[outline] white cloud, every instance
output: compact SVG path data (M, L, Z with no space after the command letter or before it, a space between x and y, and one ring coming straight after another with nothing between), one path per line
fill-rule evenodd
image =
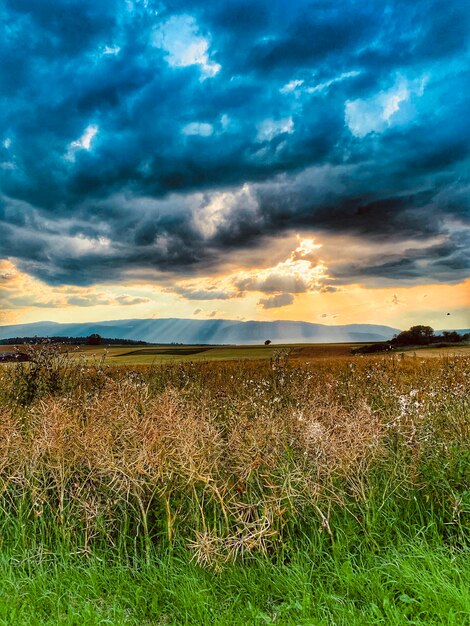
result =
M76 141L72 142L71 147L81 148L86 150L90 150L92 141L96 135L98 131L98 126L94 125L89 125L85 130L82 136Z
M121 48L118 46L105 46L104 50L103 51L103 55L112 55L116 56L120 51Z
M209 50L209 41L201 35L196 21L192 16L186 15L177 15L170 18L155 31L153 41L154 45L166 51L168 65L175 67L183 67L195 65L199 65L202 73L205 78L214 76L220 71L221 66L210 59Z
M328 80L309 86L309 81L303 80L292 80L284 85L280 90L280 93L285 94L289 94L295 92L295 95L306 94L313 94L326 92L330 86L356 76L362 72L355 70L350 70L352 71L344 72Z
M347 100L345 107L345 121L353 135L361 138L372 132L382 132L395 123L397 114L405 102L409 101L412 96L422 96L427 80L427 76L412 82L403 77L398 77L395 83L390 89L382 91L368 99Z
M260 269L238 272L232 279L233 283L240 291L256 291L273 294L280 293L304 293L308 291L319 291L327 277L325 264L318 256L318 250L322 247L311 239L298 240L298 246L292 251L287 259L271 267Z
M62 240L56 244L58 250L61 244L67 251L67 254L72 257L79 257L84 254L101 254L106 253L111 250L111 240L102 236L95 238L88 237L82 234L74 236L67 236L57 237Z
M220 122L221 132L226 132L235 133L239 131L239 126L236 120L225 113L220 116Z
M325 91L329 87L334 84L356 76L360 74L360 71L353 71L345 72L336 77L318 84L312 87L305 88L306 93L312 94Z
M206 238L212 238L222 228L226 227L230 222L233 215L239 212L242 206L245 213L250 215L254 220L258 206L249 184L245 184L239 191L231 192L230 191L215 193L211 195L208 202L202 205L197 205L193 213L193 222L198 231Z
M280 93L285 94L289 93L295 90L299 87L303 85L304 81L302 80L291 80L290 82L286 84L280 89Z
M210 123L196 122L192 122L183 127L181 132L185 135L190 136L200 135L198 136L208 137L213 134L213 127Z
M265 120L258 125L258 132L257 137L258 141L268 141L280 134L285 133L292 134L294 131L294 123L292 117L289 117L276 120L270 118Z
M5 160L7 161L0 162L0 169L6 171L10 170L11 171L16 170L17 166L13 160ZM12 141L10 137L6 137L3 141L2 144L5 149L8 150L10 149Z
M90 151L93 140L97 134L99 130L98 125L90 124L85 130L79 139L74 141L69 144L65 159L70 160L74 160L76 151L83 150Z

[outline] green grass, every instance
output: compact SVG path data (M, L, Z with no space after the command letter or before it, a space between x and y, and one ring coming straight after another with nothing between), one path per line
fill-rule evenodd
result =
M156 350L154 354L147 354L143 353L129 354L125 351L122 351L118 354L110 354L106 361L110 364L115 365L123 364L128 365L149 365L153 363L164 363L212 361L241 360L247 359L251 360L266 359L271 358L276 350L275 348L267 347L233 346L235 347L213 347L194 354L185 354L183 350L174 349L174 354L165 354L168 348L161 349L161 352Z
M107 365L156 365L189 362L225 361L240 360L268 360L285 347L275 346L160 346L151 346L113 346L108 348L103 346L94 347L82 346L73 349L72 355L76 358L84 358L87 363L93 362L105 357Z
M106 353L106 362L110 365L158 365L167 363L254 360L267 360L271 359L281 352L289 353L289 359L312 360L327 358L350 357L353 349L363 344L352 343L332 344L272 344L268 346L200 346L199 350L189 354L188 346L141 347L141 346L103 348L103 347L82 349L77 351L77 356L84 355L86 359L90 361L99 358ZM424 348L395 352L403 355L407 358L422 357L430 358L441 357L447 358L456 355L470 355L470 346L451 346L443 348ZM191 351L198 350L198 346L191 346ZM147 353L153 350L153 354Z
M80 346L74 350L74 356L79 357L84 357L88 363L106 355L106 363L110 365L157 365L169 363L191 362L232 361L251 361L268 360L274 358L281 353L288 354L290 359L300 359L305 360L323 358L350 357L352 349L363 344L350 343L303 344L291 344L252 345L242 346L233 345L227 346L179 346L163 345L109 347L99 346Z
M86 363L93 363L105 357L107 365L120 366L146 366L193 362L198 363L216 361L251 361L270 360L280 353L289 354L289 360L315 361L319 359L338 358L350 358L352 349L364 344L350 343L328 344L281 344L242 346L152 346L112 346L108 348L104 346L69 346L71 356L84 359ZM450 346L443 348L416 348L403 351L395 351L396 355L403 355L407 358L421 357L446 358L458 355L464 356L470 354L470 346ZM369 358L377 358L377 355L365 355ZM364 354L355 358L364 358ZM11 349L10 345L5 347Z
M72 357L84 359L86 363L93 363L105 357L107 365L144 366L194 362L194 363L217 361L251 361L270 360L281 352L289 354L289 360L299 360L308 361L329 358L350 358L352 350L364 344L353 343L297 344L283 344L236 346L189 346L155 345L143 346L139 345L111 346L67 346ZM422 357L431 358L446 358L458 355L463 356L470 355L470 346L465 345L437 348L430 347L420 348L413 348L401 351L395 351L395 355L402 355L406 358ZM10 351L12 346L0 346L0 351ZM370 358L378 355L365 355ZM355 358L364 358L363 354Z
M185 552L156 554L148 562L115 560L105 553L82 558L65 554L25 554L19 559L4 551L0 561L0 625L80 625L85 624L140 625L152 624L185 625L227 625L235 626L256 624L361 626L365 625L440 624L460 626L470 623L470 578L468 564L464 556L444 547L416 539L379 551L361 545L352 555L349 546L336 548L335 554L319 553L306 542L287 558L272 561L258 557L243 565L231 565L218 574L200 568L189 562Z

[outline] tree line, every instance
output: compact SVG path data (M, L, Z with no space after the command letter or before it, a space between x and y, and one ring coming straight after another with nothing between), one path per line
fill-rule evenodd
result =
M85 337L61 337L57 336L49 337L42 337L38 336L28 337L14 337L0 340L0 345L23 345L27 344L31 345L44 344L88 345L148 345L149 342L129 339L111 338L105 338L95 333Z
M415 346L419 347L432 345L439 346L446 346L450 344L460 344L470 342L470 333L461 334L456 331L444 331L440 334L435 334L433 327L422 325L416 325L407 330L401 332L393 337L390 341L371 344L353 350L353 353L369 353L389 351L395 349Z

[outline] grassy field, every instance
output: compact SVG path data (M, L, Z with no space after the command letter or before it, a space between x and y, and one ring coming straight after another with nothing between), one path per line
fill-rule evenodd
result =
M428 358L456 356L470 356L470 345L457 345L455 346L442 348L428 347L405 351L401 351L400 354L407 356L414 356Z
M423 358L414 354L359 357L349 355L351 346L296 346L288 351L278 346L210 349L194 354L194 347L181 347L178 354L135 354L135 350L173 350L169 346L112 348L104 361L96 349L86 349L87 359L71 357L51 347L38 352L33 363L0 366L0 624L143 624L252 625L470 624L469 503L470 487L470 357L439 351L443 358Z
M69 351L74 358L85 358L89 363L105 357L108 365L148 365L166 363L216 361L258 360L271 359L280 352L289 354L290 359L308 359L340 357L350 357L352 349L362 344L350 343L341 343L337 344L286 344L242 346L175 346L171 345L127 346L64 346L60 349ZM0 346L0 351L12 351L12 346ZM26 348L17 346L21 350Z
M72 358L83 358L90 364L105 357L107 365L151 365L167 363L188 362L223 361L256 360L270 360L281 352L288 355L290 361L303 361L307 362L319 359L344 358L350 359L352 350L363 344L353 343L331 343L327 344L280 344L244 346L210 346L206 345L196 346L151 345L145 346L140 345L130 346L63 346L62 350L69 351ZM462 345L443 348L425 348L395 352L407 358L420 357L429 357L470 356L470 345ZM15 348L11 346L0 346L0 352L8 352ZM25 350L24 346L16 346L16 349Z

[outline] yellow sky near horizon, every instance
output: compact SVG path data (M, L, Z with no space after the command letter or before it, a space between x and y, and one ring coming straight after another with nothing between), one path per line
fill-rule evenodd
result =
M239 258L238 267L231 258L220 273L184 279L160 276L156 277L124 278L121 283L103 283L87 287L66 285L52 286L20 270L9 260L0 261L0 324L28 323L44 320L69 323L132 318L172 317L202 319L218 318L246 320L297 320L334 325L357 323L379 324L402 328L417 324L426 324L438 329L466 328L470 326L470 279L454 284L434 284L382 285L338 281L330 276L331 250L338 250L338 242L321 245L311 238L297 238L271 243L272 254L252 254L250 269L247 256ZM349 245L349 254L354 254L354 247Z

